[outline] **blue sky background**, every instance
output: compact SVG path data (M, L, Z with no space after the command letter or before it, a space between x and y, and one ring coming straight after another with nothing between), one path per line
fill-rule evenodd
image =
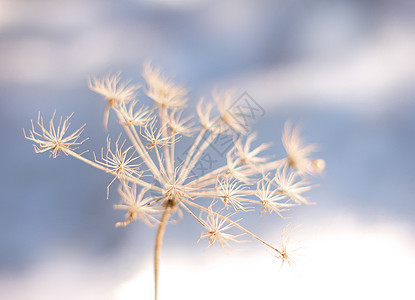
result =
M303 297L295 284L301 283L304 293L319 295L321 299L351 299L350 284L363 291L359 294L386 300L391 295L400 299L414 299L408 278L413 278L415 263L414 239L415 119L415 3L409 0L353 1L296 0L276 1L213 1L167 0L145 1L54 1L40 0L24 1L0 0L0 162L3 170L0 174L0 299L135 299L139 294L145 299L152 297L152 279L151 260L155 231L138 222L124 229L113 227L123 216L122 212L113 210L112 205L118 202L115 184L110 199L106 201L106 187L111 177L70 158L35 154L30 143L24 139L22 128L28 129L39 110L48 119L56 108L57 115L67 115L73 112L72 129L87 123L84 135L90 137L83 148L99 152L107 136L102 124L105 102L88 89L87 81L90 76L122 71L124 78L140 83L143 63L150 59L178 83L190 89L190 113L201 96L209 98L213 88L233 88L241 93L247 91L267 112L253 125L260 142L274 141L273 150L277 157L284 155L280 140L284 122L289 119L301 122L304 139L320 144L320 156L326 160L327 168L323 176L316 181L321 185L308 194L318 205L296 208L289 212L290 220L282 220L274 215L261 218L255 212L244 219L244 225L277 243L283 227L289 222L300 229L293 237L299 239L305 259L294 272L278 272L279 264L258 243L236 245L234 253L227 254L215 247L207 251L203 243L196 244L202 229L189 217L167 229L162 263L161 296L188 299L198 294L198 299L207 299L216 293L247 299L260 295L272 299L282 295L296 299ZM121 129L111 117L109 134L117 136Z

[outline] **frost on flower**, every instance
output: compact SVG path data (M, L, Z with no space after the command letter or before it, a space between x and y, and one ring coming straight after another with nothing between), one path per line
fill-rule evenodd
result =
M229 242L240 242L240 235L249 236L276 252L281 260L290 261L285 245L279 248L273 246L243 226L240 215L256 209L260 214L275 213L281 216L294 206L311 203L304 194L310 190L311 175L324 169L324 160L310 158L317 148L313 145L307 145L300 136L299 129L287 121L283 131L282 141L286 151L286 156L276 160L271 156L265 156L264 152L270 148L270 143L253 144L257 135L251 133L241 116L233 111L235 104L232 92L214 93L211 101L200 100L196 108L196 113L188 113L184 110L187 103L187 91L162 75L160 69L147 64L144 69L144 97L137 97L138 86L122 82L119 74L89 80L90 89L104 97L108 105L104 113L104 126L107 126L109 112L114 113L128 140L121 143L119 137L112 146L111 139L107 139L107 151L102 150L100 159L90 159L73 151L84 142L79 140L83 127L68 134L69 117L54 124L54 114L48 126L44 125L43 118L39 115L36 130L34 125L25 137L34 143L35 153L50 151L54 158L61 152L114 176L107 188L116 181L120 184L119 193L122 201L114 207L126 211L125 220L116 223L116 227L123 227L138 219L148 225L157 225L154 256L155 290L157 299L158 276L161 246L166 226L172 222L172 216L176 214L181 218L183 212L187 213L204 232L199 239L208 239L210 246L217 242L221 247L229 246ZM223 164L199 176L195 175L198 164L211 146L222 135L226 135L234 144L224 154ZM184 157L177 156L177 149L187 149ZM214 203L222 207L215 212L212 207ZM237 214L239 219L232 220ZM150 100L152 105L147 105Z

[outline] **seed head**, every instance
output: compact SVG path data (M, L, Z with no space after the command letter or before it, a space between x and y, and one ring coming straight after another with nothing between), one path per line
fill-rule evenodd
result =
M183 88L179 86L174 85L169 79L163 77L160 73L160 68L153 68L150 63L146 63L144 67L144 71L143 76L147 84L148 88L146 92L147 96L154 100L157 105L162 108L170 108L174 110L185 107L187 101L186 97L187 91Z
M39 111L37 125L41 131L36 131L33 121L31 121L32 128L27 136L23 128L25 138L34 142L34 147L35 153L40 153L50 151L53 158L56 158L60 151L67 155L69 150L73 151L77 146L82 144L86 139L80 142L78 140L84 128L85 124L70 135L66 135L70 125L69 120L73 114L69 115L64 121L61 116L57 127L55 127L54 121L55 111L49 123L49 129L44 126L43 118Z
M310 190L312 187L303 179L298 179L298 174L294 171L287 171L287 167L285 166L278 169L276 172L274 180L278 187L278 190L280 194L288 196L293 201L298 204L313 204L307 200L302 194L303 193Z
M242 139L240 138L236 140L235 145L236 155L238 156L240 164L247 164L255 168L259 167L258 165L265 163L269 159L262 157L258 157L258 154L269 147L271 145L266 143L262 144L256 148L251 150L251 145L253 141L257 137L255 133L249 135L246 139L245 144L242 143Z
M243 192L244 186L240 184L237 180L232 179L228 177L223 178L225 179L219 179L217 183L217 189L216 196L222 200L226 208L229 208L229 205L233 207L236 212L240 210L244 211L248 210L241 204L246 200L245 197L246 196Z
M311 153L315 152L317 148L315 144L305 145L299 134L299 127L292 127L291 122L286 122L283 132L282 139L283 144L287 154L286 163L289 167L296 169L300 174L312 174L315 172L315 168L313 166L313 162L309 157Z
M217 105L218 109L220 113L220 124L222 133L231 134L239 133L242 134L247 134L247 127L244 120L242 118L237 112L233 111L233 105L234 107L233 98L234 93L230 91L227 92L221 93L214 92L213 97Z
M135 106L137 102L138 101L134 101L130 102L129 106L127 109L127 104L124 102L120 103L118 107L114 108L118 111L119 111L123 118L121 122L121 124L127 127L132 126L136 126L143 127L147 125L153 118L149 109L148 108L143 106L138 109L134 111Z
M137 185L134 184L131 188L125 181L120 186L118 190L122 200L121 204L115 205L114 206L115 209L127 210L126 217L125 221L116 223L115 227L126 226L134 220L138 219L142 221L146 224L150 226L157 222L156 216L160 213L159 209L153 207L148 205L153 199L150 197L143 197L148 190L143 187L137 195Z
M127 83L120 83L121 78L120 73L113 75L109 75L105 77L99 78L94 78L90 79L89 84L89 88L97 93L103 95L107 102L107 106L105 111L104 120L104 126L106 130L107 128L109 114L109 110L116 107L120 103L127 102L134 99L137 89L140 87L135 85L130 85Z
M213 212L213 208L214 202L208 208L206 220L202 221L204 225L208 232L201 234L199 241L208 237L209 243L208 247L212 245L216 242L218 242L222 248L230 247L229 241L239 243L243 242L237 239L244 234L233 235L225 232L235 226L227 221L233 214L228 214L221 218L220 219L219 213Z
M134 151L130 151L134 147L130 146L123 150L126 140L121 145L119 142L121 136L119 136L115 144L115 151L112 151L111 146L111 140L108 136L107 141L107 149L105 157L102 148L101 153L101 157L102 161L98 161L95 156L95 162L104 166L109 170L116 172L116 177L111 181L107 187L107 200L109 196L109 189L111 185L117 178L121 181L125 180L126 177L141 177L142 173L138 170L141 163L136 163L137 159L139 158Z
M288 210L291 207L295 205L295 204L289 202L290 198L289 197L287 201L287 197L279 192L273 180L271 180L265 176L264 176L262 180L258 181L257 186L256 195L260 200L264 208L264 212L268 211L269 213L276 212L279 216L283 218L281 213Z

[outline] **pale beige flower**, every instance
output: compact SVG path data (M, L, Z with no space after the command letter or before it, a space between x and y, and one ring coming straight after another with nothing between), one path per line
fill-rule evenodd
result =
M117 179L122 180L126 177L141 177L142 173L139 170L140 163L136 163L136 161L139 157L136 154L133 149L132 151L133 146L128 147L123 150L126 140L121 144L119 144L120 137L119 136L115 144L115 151L112 151L111 146L111 140L108 136L107 141L107 149L105 157L104 154L103 149L101 149L101 157L102 161L99 161L95 156L95 161L99 164L107 168L108 171L113 171L116 175L112 181L108 184L107 189L107 200L109 196L109 189L113 182ZM130 150L132 150L131 153L129 154Z
M169 144L171 140L171 136L165 137L163 137L163 130L162 128L156 129L156 120L154 119L150 122L145 125L144 129L142 133L140 128L140 131L141 135L146 139L148 143L147 142L146 148L150 150L157 147L161 147Z
M287 197L279 192L274 182L265 176L261 180L257 182L257 186L256 195L260 200L264 208L264 212L268 211L269 213L276 212L279 216L283 218L281 213L288 210L290 208L296 204L294 204L289 202L289 197L287 201Z
M189 123L191 116L185 118L181 118L182 111L179 112L175 111L170 114L168 119L169 133L171 135L176 135L178 134L189 137L193 135L195 133L195 129L192 127L192 123Z
M242 205L244 201L246 201L244 190L245 186L241 184L236 180L232 179L228 177L222 179L218 179L216 190L216 197L222 200L227 209L231 205L236 212L240 210L245 211L248 209Z
M185 107L187 101L186 97L187 91L183 88L179 86L174 85L169 79L163 77L160 72L160 68L153 68L150 63L146 63L144 69L143 76L147 84L148 89L146 91L147 96L154 100L156 104L162 108L170 108L174 110Z
M199 241L207 237L209 241L209 246L213 245L217 241L223 249L226 246L230 248L230 241L238 243L243 242L237 239L244 234L240 234L236 235L224 232L234 227L234 223L238 222L240 220L230 223L227 222L233 214L228 214L222 217L223 218L219 217L219 213L214 213L213 208L214 202L208 208L207 212L207 216L205 221L201 221L204 223L204 227L208 230L208 232L201 234Z
M312 187L303 179L299 178L298 174L294 171L287 171L287 167L285 166L278 169L276 172L274 179L280 193L289 197L295 202L299 204L314 204L308 201L302 194L307 191L309 191Z
M232 152L230 150L227 155L227 169L225 173L224 172L223 177L229 177L234 178L239 181L244 183L247 184L251 183L251 181L248 176L251 172L249 167L248 169L245 165L241 165L238 158L233 156Z
M160 210L149 205L148 204L154 199L151 197L143 197L148 190L143 187L137 195L137 185L135 184L131 187L125 182L123 182L118 189L121 196L122 200L121 204L114 205L114 209L127 210L126 216L126 220L115 224L115 227L126 226L134 220L138 219L142 221L146 224L150 226L158 222L156 218L160 211Z
M242 143L242 139L240 138L235 141L235 152L238 157L241 164L248 164L256 168L261 164L265 163L269 159L264 157L258 157L259 153L268 148L269 148L270 144L264 143L257 147L251 150L251 145L253 141L257 137L255 133L249 135L246 139L245 144Z
M199 120L201 124L204 129L213 132L219 132L220 128L218 123L218 119L212 119L211 116L211 112L213 108L213 104L212 103L204 104L204 99L200 99L200 100L197 106L197 113L199 117Z
M116 110L119 111L123 118L124 119L120 122L125 126L138 126L143 127L147 125L153 118L149 109L148 108L143 106L136 110L135 111L135 106L137 102L138 101L134 101L130 102L129 106L127 109L127 104L124 102L120 103Z
M316 171L313 166L313 161L309 156L316 151L317 147L315 144L305 145L304 141L301 139L298 126L294 127L291 124L291 122L286 122L284 128L282 137L282 141L287 154L286 163L289 167L297 169L300 174L312 174Z
M176 202L180 201L184 198L191 199L192 197L189 193L195 190L192 188L186 185L181 183L178 177L178 173L179 168L176 168L173 173L167 173L163 171L162 172L162 182L164 187L164 191L163 195L172 200Z
M245 125L245 120L242 119L234 109L234 101L233 97L235 92L229 91L222 93L214 92L213 97L217 105L220 115L220 125L222 133L233 134L246 134L248 129L246 123Z
M107 106L105 111L104 122L104 126L106 130L107 128L109 113L109 109L116 107L119 103L123 102L127 102L134 99L139 86L135 85L130 85L127 83L120 83L121 78L120 73L113 75L109 75L105 77L99 78L93 78L89 80L89 88L97 93L102 95L107 101Z
M64 120L61 116L57 127L55 127L54 121L55 111L49 123L49 129L44 126L43 118L39 111L37 124L40 130L38 133L36 130L33 121L31 121L32 128L27 136L23 128L25 138L34 142L34 149L36 153L40 153L50 151L53 158L56 158L61 150L67 156L69 150L74 151L76 147L84 142L87 138L82 141L78 142L80 136L84 129L85 124L71 134L65 136L70 125L69 120L72 114Z
M299 247L296 247L291 239L291 237L295 228L292 228L289 224L284 227L284 228L281 235L279 250L276 256L278 258L281 260L280 269L286 264L291 268L295 267L295 262L294 258L298 255Z

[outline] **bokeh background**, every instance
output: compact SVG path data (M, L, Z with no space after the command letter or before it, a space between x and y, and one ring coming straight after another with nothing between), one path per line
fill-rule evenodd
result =
M319 155L327 161L326 172L315 181L319 184L308 196L318 205L294 208L283 221L276 215L260 217L258 213L250 214L242 223L272 243L278 243L283 227L289 223L294 229L291 237L298 256L294 269L280 269L279 261L257 242L236 245L233 251L224 252L218 247L206 248L206 243L196 244L202 229L187 215L181 223L168 227L162 257L160 299L282 299L303 299L307 296L325 299L414 299L413 280L415 273L415 201L415 140L415 2L410 0L337 0L225 1L190 0L105 1L0 0L0 7L0 185L0 299L153 299L152 253L155 231L138 222L117 230L113 224L123 218L123 213L112 208L118 201L115 185L106 201L106 187L112 177L71 158L35 154L30 143L24 139L22 129L27 128L40 110L48 119L56 108L58 116L73 113L72 129L87 123L85 133L90 139L82 148L99 152L108 134L101 124L106 103L88 89L87 81L90 76L122 71L123 77L140 83L143 63L150 59L168 75L190 90L190 109L203 96L209 100L212 88L232 88L249 93L266 112L254 125L260 142L273 141L276 157L283 156L280 138L284 122L289 119L300 122L305 140L320 144ZM121 127L111 118L109 133L116 136Z

